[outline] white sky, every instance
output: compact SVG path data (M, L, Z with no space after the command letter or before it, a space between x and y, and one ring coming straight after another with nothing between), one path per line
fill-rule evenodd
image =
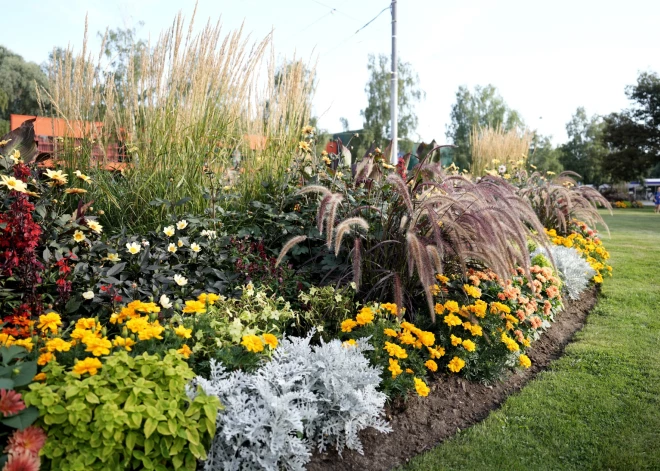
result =
M638 71L660 70L660 1L645 0L398 0L399 58L412 64L419 75L421 88L426 92L426 99L416 107L419 120L418 134L425 140L445 141L445 129L457 89L461 85L495 85L509 106L519 111L530 128L554 137L555 144L565 140L565 125L578 106L584 106L589 114L607 114L629 106L623 90L626 85L635 83ZM261 39L274 29L276 53L287 56L318 57L319 84L315 98L315 114L320 116L320 126L333 132L341 129L339 117L346 117L352 129L361 127L360 110L366 105L367 57L369 53L390 53L391 18L388 10L356 36L354 32L388 5L389 0L199 0L196 25L221 17L226 33L243 23L254 39ZM156 37L161 30L170 25L180 8L189 18L195 5L193 0L35 0L27 1L1 0L9 6L11 19L0 28L0 43L29 60L42 63L53 46L82 45L85 13L89 14L90 37L107 27L127 27L145 21L139 35Z

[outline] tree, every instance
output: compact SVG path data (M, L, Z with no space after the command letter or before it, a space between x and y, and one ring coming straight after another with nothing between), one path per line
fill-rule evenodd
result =
M390 106L391 75L389 58L385 55L376 56L370 53L367 66L370 74L370 78L365 88L367 95L367 107L360 112L364 119L364 141L368 146L372 142L384 147L387 140L391 137ZM398 136L403 139L410 138L418 125L418 120L414 110L415 103L426 95L419 87L419 80L410 63L399 61L398 66Z
M604 178L602 170L602 163L607 151L603 141L603 130L605 125L601 117L595 115L589 118L584 108L580 106L566 126L569 141L561 146L561 154L560 161L565 170L573 171L581 175L583 184L601 184Z
M550 137L535 134L532 143L529 154L528 163L529 165L533 165L532 169L544 174L549 171L556 173L560 173L563 169L560 159L562 154L560 149L553 146Z
M606 175L613 181L628 181L640 179L649 176L660 164L660 77L655 73L644 72L639 75L637 84L626 88L626 94L633 103L633 107L618 113L613 113L605 118L603 140L609 151L603 162L603 169Z
M47 78L37 63L27 62L19 55L12 52L4 46L0 46L0 135L6 134L9 130L9 114L37 115L41 112L37 92L37 87L47 87Z
M465 86L460 86L456 94L456 101L452 107L450 118L451 122L447 126L446 137L457 147L453 152L455 164L460 168L465 169L469 168L471 163L471 152L470 135L474 127L482 127L489 126L493 128L501 126L507 131L516 128L522 128L524 123L518 112L509 108L497 91L496 87L490 84L484 87L476 86L473 93Z

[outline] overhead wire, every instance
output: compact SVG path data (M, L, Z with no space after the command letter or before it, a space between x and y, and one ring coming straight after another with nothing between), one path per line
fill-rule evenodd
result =
M373 18L365 24L354 33L350 36L337 45L331 49L321 54L321 56L327 55L343 45L347 42L354 38L358 33L363 30L378 18L378 17L391 8L391 5L382 10Z

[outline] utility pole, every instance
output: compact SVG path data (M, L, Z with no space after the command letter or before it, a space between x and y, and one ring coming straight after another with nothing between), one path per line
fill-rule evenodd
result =
M397 97L398 93L397 58L396 42L397 36L397 0L392 0L391 4L392 24L392 47L391 70L391 101L390 105L391 111L391 147L392 151L391 156L391 163L395 166L398 162L398 114L397 105L398 101Z

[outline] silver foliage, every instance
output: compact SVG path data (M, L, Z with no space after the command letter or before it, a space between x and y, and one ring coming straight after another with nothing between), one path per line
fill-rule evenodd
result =
M581 293L587 288L589 281L596 273L595 271L576 249L563 246L552 246L550 250L560 277L562 281L562 289L567 296L573 300L578 299ZM532 253L532 258L539 254L547 256L547 251L543 248L539 248Z

